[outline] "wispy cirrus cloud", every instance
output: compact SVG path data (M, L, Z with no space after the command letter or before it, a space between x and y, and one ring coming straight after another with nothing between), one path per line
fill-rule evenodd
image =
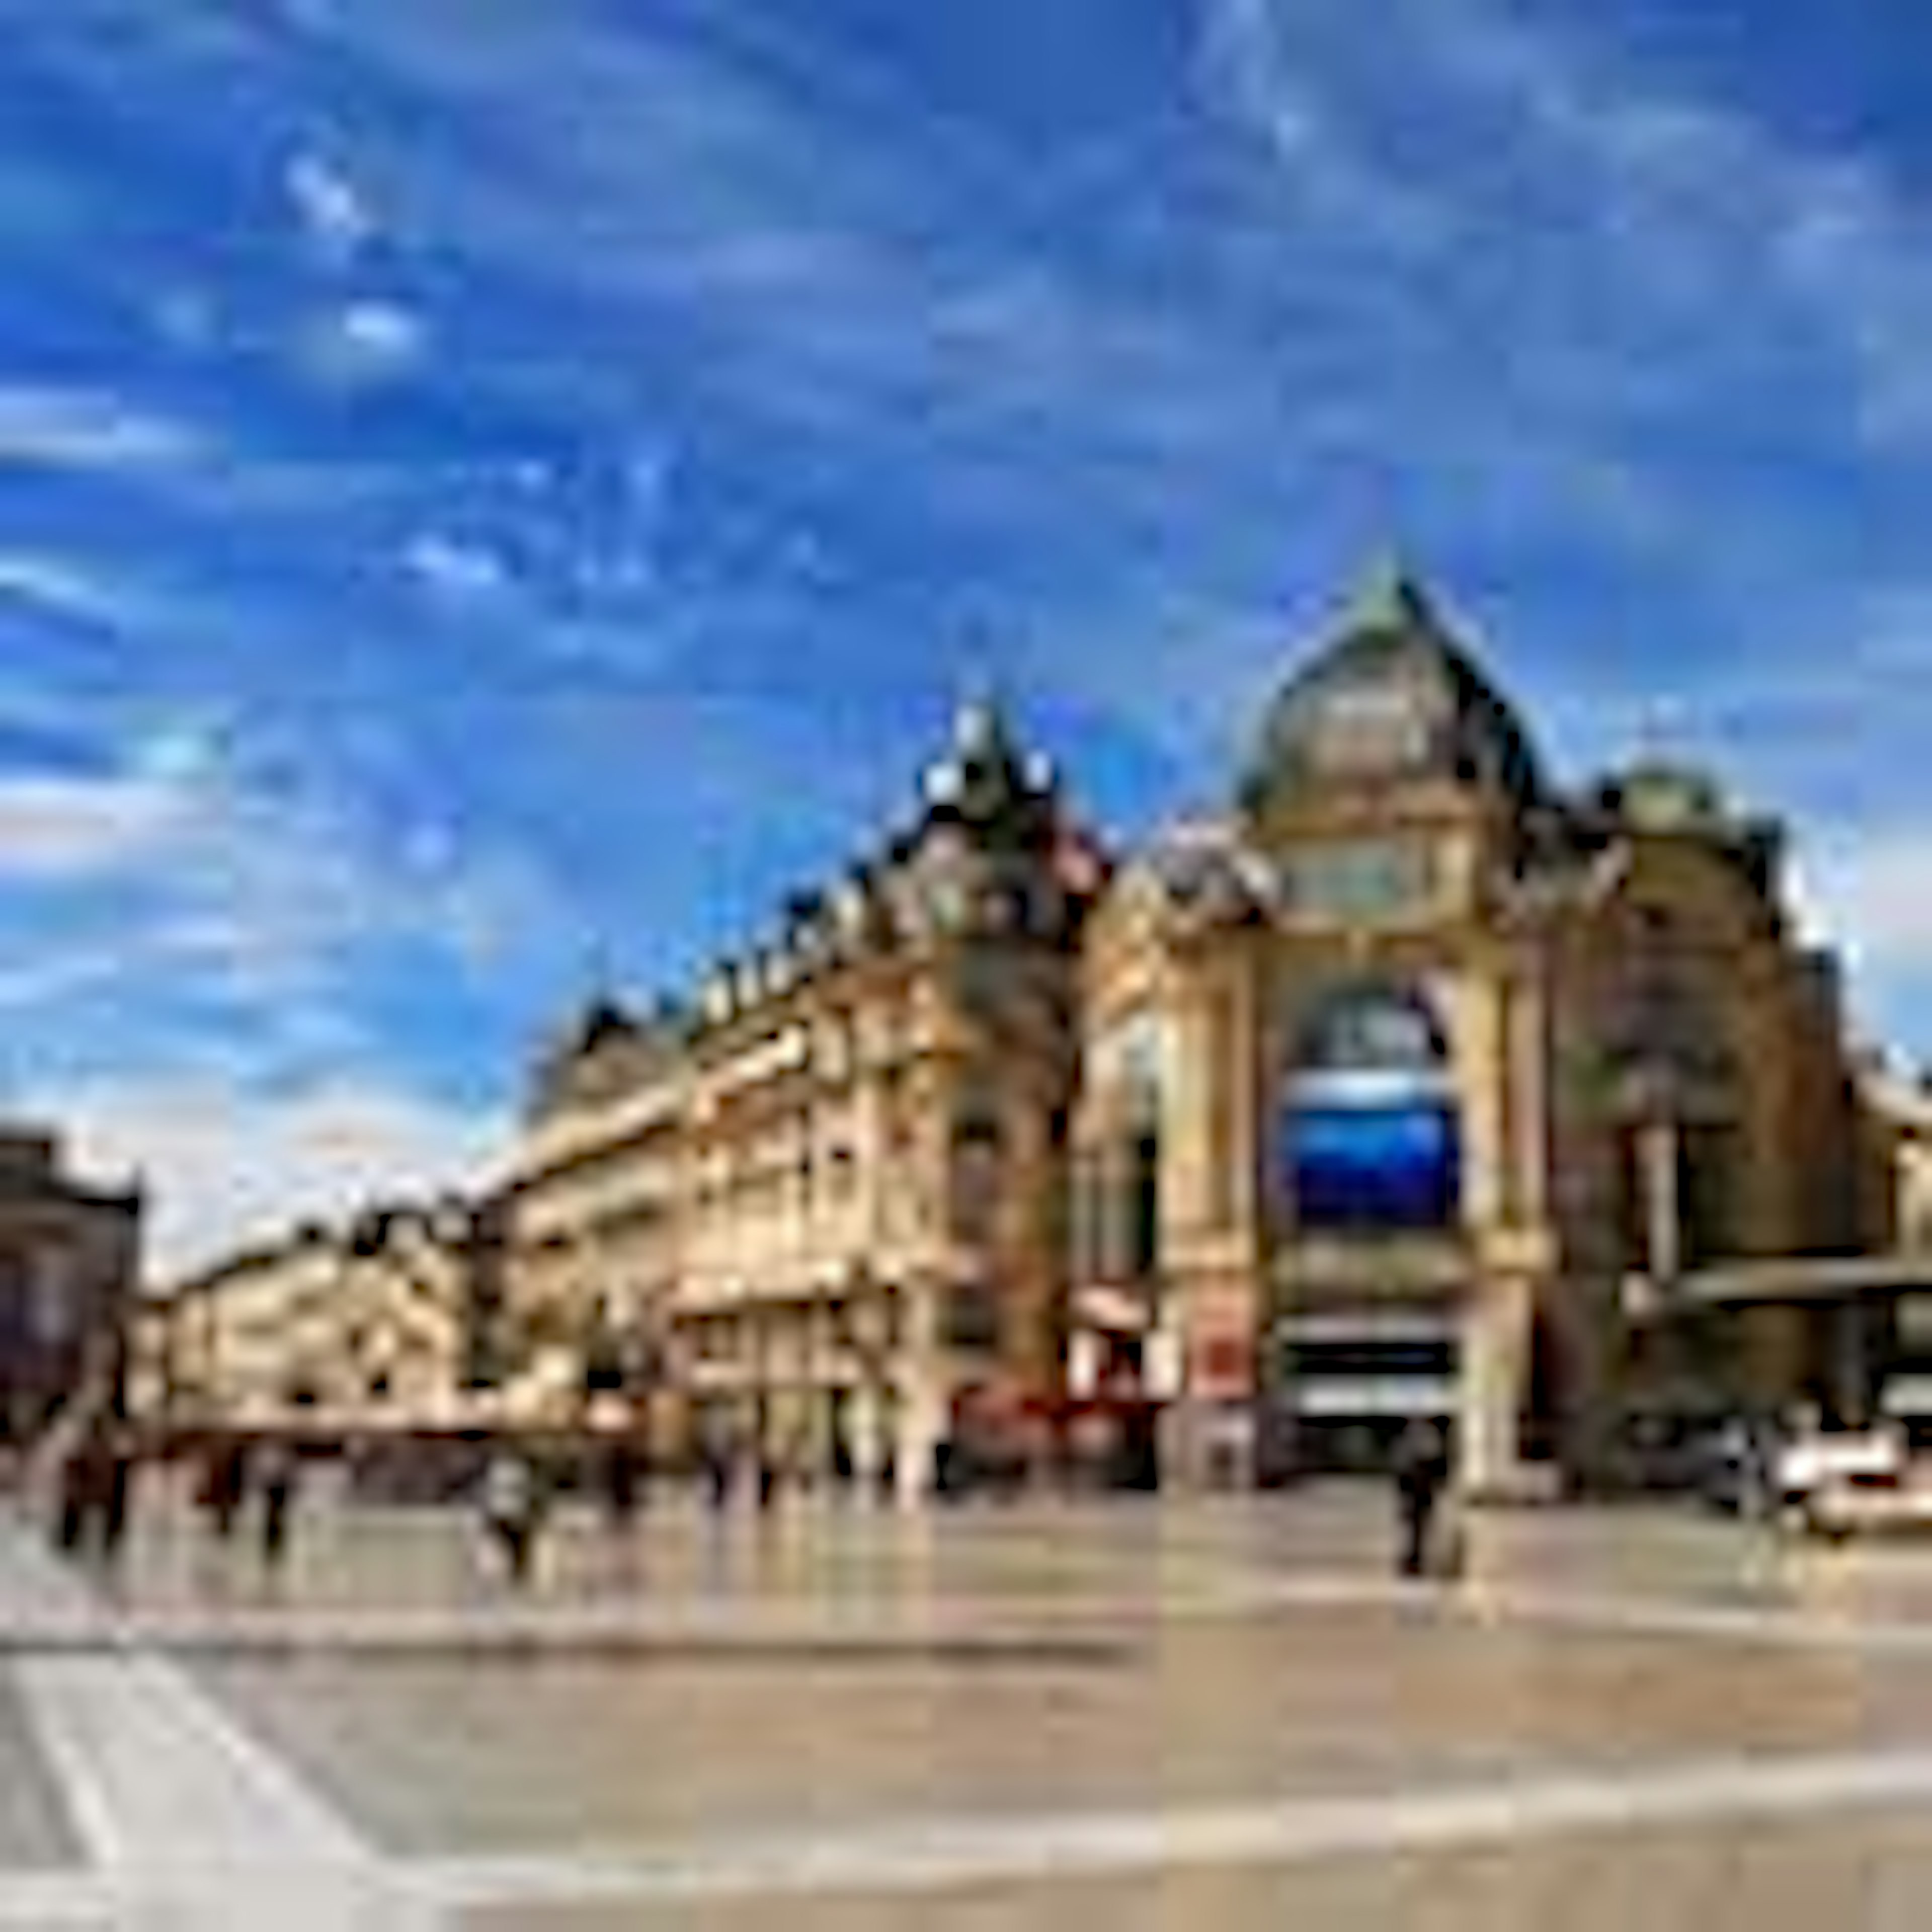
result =
M188 834L198 802L178 785L137 775L117 774L96 778L24 775L0 776L0 881L22 878L74 879L145 862Z
M321 265L334 269L352 265L380 232L380 223L366 193L344 167L323 153L306 148L292 155L284 171L284 184L303 238Z
M216 444L205 426L106 390L56 384L0 381L0 465L141 474L178 470L208 458Z
M1392 538L1411 550L1569 770L1614 757L1661 689L1749 803L1792 809L1838 924L1867 920L1898 961L1918 944L1896 904L1913 874L1923 489L1925 218L1878 142L1799 122L1636 48L1618 0L1582 14L1486 0L1385 0L1371 32L1346 0L1207 0L1168 8L856 9L713 0L482 9L454 0L192 10L110 1L24 20L0 94L0 145L22 190L0 196L0 268L60 300L0 307L0 386L34 490L0 556L0 650L68 667L70 694L232 703L242 752L117 740L89 772L0 758L38 868L0 880L0 997L26 1038L118 1060L130 1112L212 1060L238 1122L336 1061L442 1110L465 1078L508 1093L538 1012L610 954L668 974L757 928L782 890L844 861L892 818L968 667L1000 679L1117 826L1224 793L1258 703L1319 639L1359 559ZM60 1091L112 1069L59 1064Z
M34 1102L72 1130L76 1157L105 1174L139 1176L148 1191L150 1282L164 1286L247 1242L284 1236L305 1220L331 1221L369 1202L416 1198L475 1184L506 1132L508 1121L488 1110L467 1107L387 1070L348 1066L287 1090L264 1092L227 1077L186 1072L107 1076L39 1090Z
M105 572L75 558L31 552L0 550L0 603L11 599L40 613L109 627L117 626L129 615L130 607L124 588L112 581Z

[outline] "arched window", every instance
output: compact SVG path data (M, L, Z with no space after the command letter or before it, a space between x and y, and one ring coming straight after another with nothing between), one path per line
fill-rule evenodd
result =
M1284 1079L1281 1136L1288 1199L1295 1224L1313 1230L1370 1232L1452 1226L1460 1215L1460 1134L1450 1055L1444 1034L1427 1000L1411 988L1379 982L1355 982L1325 997L1297 1030Z

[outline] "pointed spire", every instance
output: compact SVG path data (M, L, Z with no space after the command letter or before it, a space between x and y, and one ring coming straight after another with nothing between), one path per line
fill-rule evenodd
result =
M1349 628L1364 632L1424 630L1436 632L1441 628L1431 600L1417 575L1398 548L1390 545L1375 556L1353 600Z
M954 714L953 748L961 757L989 762L1010 748L1013 736L994 680L982 670L976 670L964 681Z
M1653 692L1638 707L1635 724L1635 764L1646 766L1667 766L1688 762L1685 750L1689 736L1688 712L1681 700L1670 695Z

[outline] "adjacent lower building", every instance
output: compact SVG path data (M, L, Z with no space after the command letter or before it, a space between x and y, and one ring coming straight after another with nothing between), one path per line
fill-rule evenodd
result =
M478 1358L492 1269L485 1227L471 1203L448 1198L364 1210L338 1226L304 1223L284 1239L254 1247L177 1283L160 1306L146 1310L136 1409L143 1419L182 1435L293 1429L337 1438L457 1430L472 1420L468 1395L482 1378Z

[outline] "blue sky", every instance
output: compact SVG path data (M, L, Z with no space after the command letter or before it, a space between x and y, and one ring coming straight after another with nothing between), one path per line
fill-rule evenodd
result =
M714 948L757 937L786 887L826 876L902 806L961 686L994 680L1117 836L1225 795L1246 720L1385 544L1418 559L1568 777L1580 780L1648 734L1720 766L1743 802L1793 819L1808 916L1848 946L1860 1026L1914 1054L1932 1047L1932 789L1921 772L1932 714L1932 41L1898 6L1730 8L1444 0L0 0L0 1066L13 1099L75 1121L91 1153L151 1173L164 1260L208 1252L277 1209L462 1172L499 1141L532 1046L598 974L639 989L682 983Z

